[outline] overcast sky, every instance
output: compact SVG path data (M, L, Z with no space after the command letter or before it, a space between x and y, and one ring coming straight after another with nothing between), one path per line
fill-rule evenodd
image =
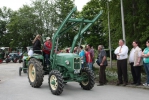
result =
M31 2L31 0L0 0L0 7L1 9L4 5L5 6L12 9L13 10L18 10L21 6L22 8L23 4L30 4ZM78 10L80 11L85 4L89 1L91 0L75 0L75 5L76 5Z

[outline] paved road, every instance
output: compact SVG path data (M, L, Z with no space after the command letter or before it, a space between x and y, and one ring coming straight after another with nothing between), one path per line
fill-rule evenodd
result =
M106 85L101 87L97 87L95 84L95 87L91 90L90 91L82 90L79 85L79 84L74 82L68 83L65 85L63 93L59 96L57 96L53 95L49 89L48 82L48 76L45 76L44 79L43 86L42 84L41 88L32 88L29 84L26 74L22 74L21 78L18 74L18 70L21 65L21 64L8 63L10 64L2 63L4 64L0 64L0 100L148 100L149 98L149 90L136 88L127 87L119 86Z

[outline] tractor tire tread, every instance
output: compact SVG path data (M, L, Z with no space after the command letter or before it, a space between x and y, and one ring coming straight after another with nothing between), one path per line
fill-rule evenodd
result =
M49 75L49 83L48 81L50 89L52 93L52 94L56 95L60 95L63 91L64 85L63 83L64 81L61 74L58 70L52 70ZM58 83L58 88L56 90L52 90L51 86L50 85L50 76L51 76L54 75L57 77Z
M88 75L89 79L89 83L85 86L80 82L81 87L85 90L90 90L94 87L95 81L95 79L93 71L88 68L83 68L82 67L81 72L86 72Z
M28 73L28 77L30 85L35 88L39 88L42 84L44 75L43 74L43 67L40 62L36 59L35 58L31 58L29 62L29 66L31 63L34 64L36 71L36 78L34 82L31 82L29 78L29 70ZM28 67L28 69L29 69L29 68Z

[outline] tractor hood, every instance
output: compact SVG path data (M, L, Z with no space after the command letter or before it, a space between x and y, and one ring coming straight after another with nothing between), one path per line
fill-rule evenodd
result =
M60 53L56 55L58 56L56 57L60 56L58 57L62 56L60 57L67 57L65 58L70 57L79 57L79 55L72 53Z
M56 61L57 65L66 67L68 70L74 71L74 69L80 69L81 67L81 63L80 56L76 54L72 53L59 53L61 54L57 54L56 57Z

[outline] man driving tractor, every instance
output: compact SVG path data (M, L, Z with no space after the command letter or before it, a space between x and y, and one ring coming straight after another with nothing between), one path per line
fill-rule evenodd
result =
M50 56L50 52L52 48L52 43L50 37L47 37L43 47L43 49L45 61L48 67L50 63L49 60Z

